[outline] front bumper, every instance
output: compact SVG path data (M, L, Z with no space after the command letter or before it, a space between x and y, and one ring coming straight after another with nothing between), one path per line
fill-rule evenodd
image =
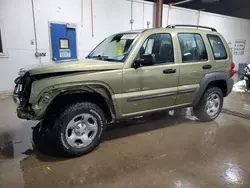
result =
M16 103L17 107L17 116L22 119L33 119L35 115L35 114L29 103L29 99L31 87L31 80L30 76L28 72L27 72L23 75L16 78L15 81L14 81L16 85L15 86L12 97L13 97L13 101Z
M13 94L13 100L14 102L17 106L16 110L18 118L22 119L26 119L29 120L34 119L35 115L35 113L31 107L29 106L25 107L21 105L19 97L14 93Z
M35 116L35 113L32 109L24 108L20 106L18 106L17 109L17 114L18 118L22 119L33 120Z
M232 91L233 86L234 84L234 80L231 78L230 77L227 81L227 92L226 96L228 96Z

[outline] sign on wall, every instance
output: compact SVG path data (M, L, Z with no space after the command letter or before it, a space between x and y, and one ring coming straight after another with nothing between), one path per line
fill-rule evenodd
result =
M69 49L60 49L59 52L60 52L59 57L62 58L70 58L71 56L71 50Z
M234 50L234 55L244 55L245 48L246 40L237 40L235 41Z

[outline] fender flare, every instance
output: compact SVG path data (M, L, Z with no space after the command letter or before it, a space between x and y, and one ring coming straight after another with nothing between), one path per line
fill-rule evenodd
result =
M98 94L104 98L109 108L109 110L112 118L113 120L117 112L115 107L116 105L115 101L113 101L111 93L105 86L98 84L92 84L90 85L84 85L84 87L80 89L71 89L67 91L63 92L60 92L54 99L57 97L62 95L82 93L94 93Z
M46 114L47 111L53 103L57 97L64 96L62 95L75 94L94 93L98 94L104 98L110 110L110 112L112 119L115 119L116 114L119 112L117 112L118 108L117 110L116 100L115 102L112 97L113 91L112 92L111 88L107 87L106 84L100 83L86 83L82 85L77 85L73 87L68 87L68 89L66 91L65 88L61 89L61 88L54 89L54 91L48 92L48 91L43 93L43 95L41 95L40 100L41 100L44 95L45 95L49 96L49 100L46 106L47 106L45 111L41 112L43 114L40 114L41 116Z
M227 84L227 96L229 92L230 89L230 93L232 88L232 87L228 85L232 85L231 82L230 77L227 73L223 72L211 72L213 73L208 73L204 75L200 82L200 87L197 92L196 96L194 100L193 105L194 106L198 104L206 89L209 84L214 81L221 80L225 81ZM227 82L230 80L230 83Z

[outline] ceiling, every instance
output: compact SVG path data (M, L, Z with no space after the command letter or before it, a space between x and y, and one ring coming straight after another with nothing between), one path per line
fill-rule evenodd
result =
M185 4L175 5L177 6L187 8L209 12L220 14L237 17L250 19L250 0L192 0L192 1L184 3ZM166 4L175 3L182 1L183 0L163 0L165 5ZM154 2L157 0L146 0L149 1Z

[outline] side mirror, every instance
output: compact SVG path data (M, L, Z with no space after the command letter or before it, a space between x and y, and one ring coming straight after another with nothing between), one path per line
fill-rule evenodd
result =
M142 55L141 59L136 59L133 64L133 67L136 69L140 67L141 66L149 66L155 64L155 55L153 54L145 54L143 55Z

